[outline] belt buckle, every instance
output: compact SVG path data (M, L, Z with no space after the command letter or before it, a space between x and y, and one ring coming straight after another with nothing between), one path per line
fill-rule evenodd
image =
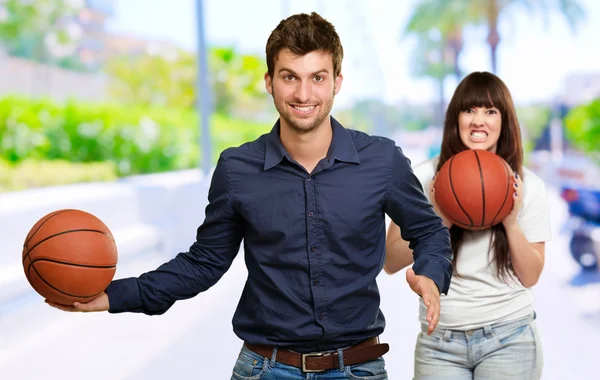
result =
M325 355L325 353L321 352L312 352L314 353L309 353L301 354L302 367L302 371L305 373L316 373L323 372L326 370L315 370L307 369L306 366L306 358L309 357L321 357Z

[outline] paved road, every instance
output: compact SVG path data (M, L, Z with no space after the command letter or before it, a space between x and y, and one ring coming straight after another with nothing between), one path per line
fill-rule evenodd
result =
M169 312L162 316L90 314L67 314L49 308L40 300L32 303L16 312L0 311L0 379L108 379L112 380L141 379L228 379L241 342L232 332L231 319L245 280L245 269L241 253L223 279L209 291L193 299L176 304ZM597 378L600 331L600 284L574 288L568 284L578 269L568 255L566 236L559 234L560 223L565 217L565 209L555 192L550 192L554 239L547 249L547 264L541 280L534 290L539 324L544 345L545 359L544 379L553 380ZM394 276L380 274L379 283L382 295L382 309L389 324L381 339L391 344L390 354L385 355L390 379L410 379L412 374L413 349L418 329L417 316L417 300L405 283L404 271ZM156 254L144 257L119 269L117 277L131 276L152 269L164 261L165 257Z

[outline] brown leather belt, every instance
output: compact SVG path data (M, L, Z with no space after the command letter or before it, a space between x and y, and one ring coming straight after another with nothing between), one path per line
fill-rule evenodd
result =
M284 364L296 367L307 373L314 372L322 372L328 370L339 368L339 356L338 351L316 352L303 354L282 348L278 348L275 360ZM386 343L379 343L378 337L373 337L353 346L348 347L342 351L344 365L352 365L374 360L382 356L389 351L389 345ZM255 345L244 343L246 348L266 358L271 359L275 346L261 345Z

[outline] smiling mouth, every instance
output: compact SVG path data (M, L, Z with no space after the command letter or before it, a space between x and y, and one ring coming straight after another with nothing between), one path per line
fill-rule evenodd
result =
M293 108L300 111L306 112L310 111L316 107L316 105L301 106L297 105L292 105Z
M309 115L316 109L317 105L295 105L291 104L290 106L296 111L296 114L303 115Z

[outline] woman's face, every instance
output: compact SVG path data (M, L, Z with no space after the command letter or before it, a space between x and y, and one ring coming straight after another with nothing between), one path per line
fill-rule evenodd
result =
M497 144L500 136L502 121L500 111L494 107L473 107L473 108L460 112L458 119L459 135L464 145L471 149L478 149L487 150L496 153Z

